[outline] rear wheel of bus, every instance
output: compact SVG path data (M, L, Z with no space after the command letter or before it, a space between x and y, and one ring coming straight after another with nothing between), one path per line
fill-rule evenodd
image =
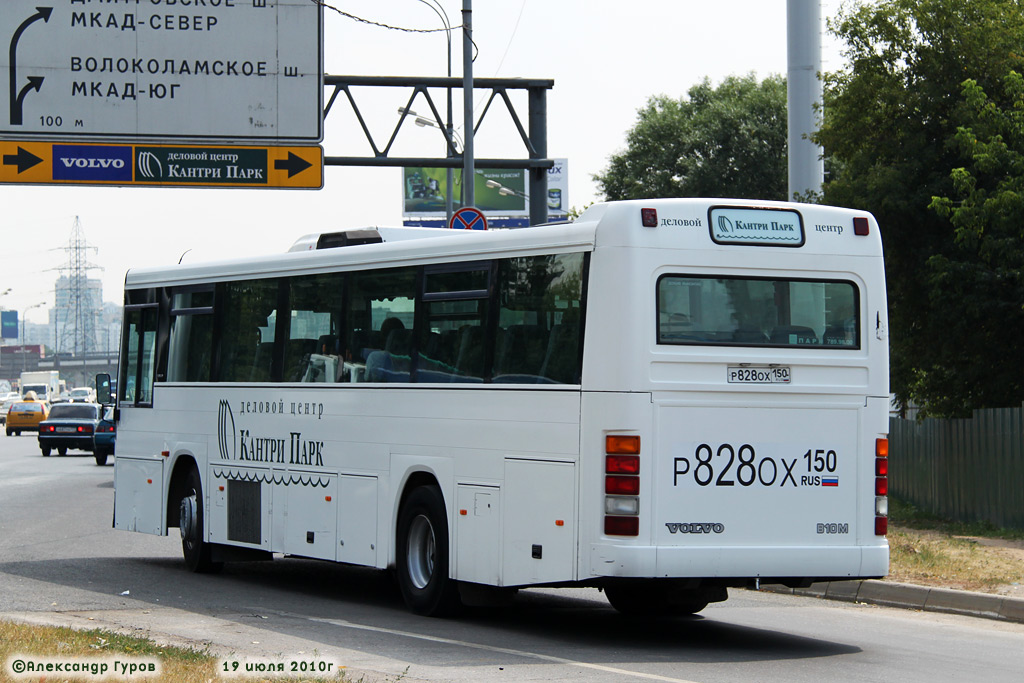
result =
M454 613L460 606L457 583L448 577L449 538L446 511L442 492L434 486L422 486L412 491L404 503L399 514L397 532L397 578L402 595L407 605L414 613L427 616L444 616Z
M224 563L211 561L211 545L203 540L204 516L202 488L199 472L193 466L188 474L180 504L180 512L179 525L182 544L182 550L186 565L190 571L201 573L215 573L222 569Z

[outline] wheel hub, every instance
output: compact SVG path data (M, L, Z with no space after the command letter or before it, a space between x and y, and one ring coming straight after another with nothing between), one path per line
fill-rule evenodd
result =
M423 515L419 515L412 522L410 526L408 540L407 566L410 578L417 589L424 589L432 578L434 571L436 545L434 531L429 519Z

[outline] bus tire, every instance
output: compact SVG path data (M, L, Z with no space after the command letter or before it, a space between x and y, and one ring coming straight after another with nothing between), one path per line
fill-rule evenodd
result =
M687 590L683 589L667 590L657 584L650 585L642 584L606 586L604 592L611 606L620 613L633 616L683 616L695 614L706 608L710 601L704 593L698 590Z
M436 486L422 486L412 491L403 505L398 517L396 558L397 562L397 578L404 601L412 612L426 616L446 616L457 612L461 606L456 582L449 577L449 538L447 518L443 495Z
M179 525L183 556L187 567L190 571L198 573L218 573L223 567L223 563L211 561L211 545L203 540L204 516L202 488L199 473L193 466L188 475L180 503L180 518Z

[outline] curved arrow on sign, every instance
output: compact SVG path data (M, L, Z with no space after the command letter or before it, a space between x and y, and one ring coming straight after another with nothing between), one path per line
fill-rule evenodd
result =
M28 85L18 92L16 58L17 46L21 36L30 25L41 19L47 23L54 8L50 7L36 7L37 12L22 23L14 33L11 40L9 51L10 125L23 125L23 102L27 93L33 89L38 92L44 79L43 77L30 77Z

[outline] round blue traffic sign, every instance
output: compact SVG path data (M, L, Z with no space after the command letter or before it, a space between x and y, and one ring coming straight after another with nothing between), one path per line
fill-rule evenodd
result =
M455 212L449 222L449 229L480 230L487 230L487 222L483 212L474 207L464 207Z

